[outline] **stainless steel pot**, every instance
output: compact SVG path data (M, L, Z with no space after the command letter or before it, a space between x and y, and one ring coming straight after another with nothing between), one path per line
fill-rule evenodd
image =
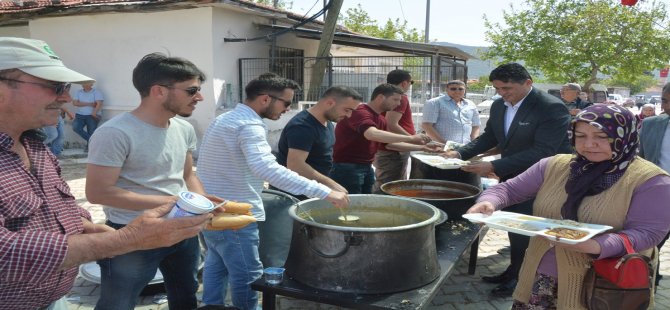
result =
M394 181L386 183L381 186L381 190L385 193L391 195L411 198L426 202L446 212L449 219L459 219L476 201L481 192L481 189L472 185L456 182L437 180L412 179L408 180Z
M344 222L337 219L340 214L329 202L318 199L309 199L299 203L300 209L297 213L295 205L289 208L289 214L294 220L292 242L285 266L287 275L302 283L317 288L330 291L371 294L403 291L426 285L438 277L440 269L437 258L434 229L434 225L440 216L439 210L427 203L408 198L380 195L363 195L355 194L349 196L351 202L346 214L358 216L360 220L353 222ZM317 222L312 221L300 212L308 212Z

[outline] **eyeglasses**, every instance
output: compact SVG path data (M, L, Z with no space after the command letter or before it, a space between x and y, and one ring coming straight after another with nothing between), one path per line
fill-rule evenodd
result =
M176 89L181 90L186 92L188 96L194 96L199 92L201 91L201 87L190 87L185 89L179 88L172 86L159 84L159 86L161 86L172 89Z
M279 97L269 94L264 94L266 95L273 99L281 101L284 103L285 108L287 108L292 105L292 101L288 101Z
M71 83L42 83L25 81L13 79L5 78L0 78L0 80L11 81L20 83L31 84L37 85L42 87L54 90L55 94L58 96L60 96L67 91L69 91L71 86Z
M459 88L453 87L455 88L447 88L451 91L463 91L466 89L464 88Z

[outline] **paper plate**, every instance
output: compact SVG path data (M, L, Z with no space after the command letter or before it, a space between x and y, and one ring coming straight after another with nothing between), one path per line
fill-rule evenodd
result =
M463 166L468 164L468 161L464 161L460 159L454 158L446 158L439 155L429 153L421 152L416 152L411 154L412 157L428 165L441 169L459 169Z
M585 223L570 221L550 219L541 217L503 211L496 211L490 217L480 213L472 214L464 214L463 217L474 223L483 223L490 227L514 233L530 236L541 236L552 239L557 242L568 244L576 244L587 240L612 228L611 226ZM566 229L583 233L584 235L576 239L571 239L563 237L561 238L548 234L552 229Z
M99 266L96 262L90 262L85 264L80 265L79 270L79 275L86 280L93 283L100 284L101 280L101 274ZM158 269L155 276L148 284L155 284L163 282L163 276Z

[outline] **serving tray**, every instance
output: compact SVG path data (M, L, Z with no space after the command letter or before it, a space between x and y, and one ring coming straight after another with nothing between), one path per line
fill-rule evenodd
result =
M464 161L460 159L454 158L446 158L439 155L429 153L421 152L415 152L410 154L413 158L419 160L424 163L431 166L441 169L458 169L462 166L469 164L469 161Z
M488 216L481 213L465 214L462 216L474 223L483 223L490 227L528 236L543 236L562 243L569 244L576 244L587 240L612 228L611 226L576 222L568 220L559 220L527 215L518 213L502 211L495 211L492 215ZM580 231L583 235L576 239L572 239L567 237L559 237L546 233L555 228L561 228Z

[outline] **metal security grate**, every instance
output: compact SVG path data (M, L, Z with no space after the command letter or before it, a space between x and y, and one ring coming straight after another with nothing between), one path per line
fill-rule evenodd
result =
M417 56L376 56L330 57L321 58L311 57L303 57L301 50L282 48L276 48L277 57L269 58L239 58L239 80L237 85L239 100L243 99L243 93L244 85L261 74L267 72L274 72L281 76L292 79L302 86L302 91L296 92L295 101L316 101L326 89L334 85L349 86L359 91L367 101L376 86L386 81L386 74L390 71L396 69L408 70L412 75L414 84L408 95L415 111L419 112L421 106L426 100L437 96L443 91L447 81L455 79L467 81L467 68L464 62L438 56L431 57ZM318 60L324 60L327 64L322 83L317 89L317 93L309 94L312 68ZM432 83L433 77L440 83Z

